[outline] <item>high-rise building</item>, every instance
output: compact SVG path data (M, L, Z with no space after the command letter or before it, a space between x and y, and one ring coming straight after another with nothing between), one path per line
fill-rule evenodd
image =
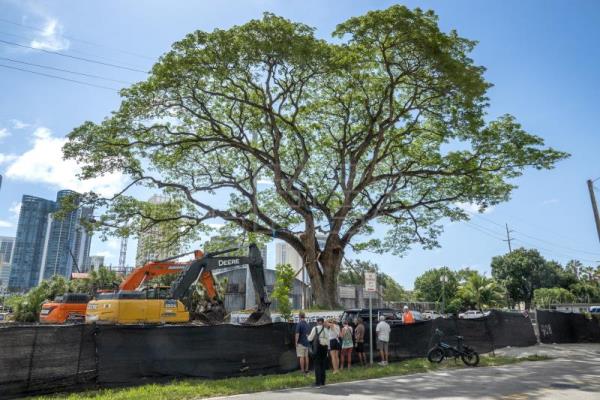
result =
M281 241L281 242L276 243L276 265L283 264L287 264L291 265L300 281L304 284L303 289L301 303L303 308L306 308L309 304L309 296L307 290L307 288L310 283L308 272L305 267L304 260L292 246L286 242ZM315 235L320 248L323 249L325 246L327 235Z
M14 249L14 253L11 268L9 282L9 289L24 291L38 284L39 279L39 275L43 254L45 238L47 229L48 215L56 210L56 203L53 201L33 196L25 195L22 198Z
M15 238L13 237L0 236L0 291L7 288L8 286L10 274L10 268L12 260L14 247Z
M167 235L165 231L165 227L159 224L151 227L144 231L139 233L136 255L136 266L141 266L150 261L162 260L176 255L179 253L180 247L175 244L168 244L164 243L164 240ZM169 201L165 196L153 195L148 201L149 203L157 205Z
M302 270L304 266L304 262L302 258L298 253L291 245L286 242L281 241L276 243L276 265L283 264L288 264L293 267L295 272ZM321 249L324 248L327 236L323 235L317 235L316 239Z
M62 218L56 218L52 212L48 216L47 229L45 237L43 255L41 263L41 271L38 284L43 280L49 279L55 275L61 275L66 277L70 277L72 272L84 272L87 268L87 262L89 255L91 236L81 224L82 220L90 219L92 215L92 209L88 207L79 207ZM76 195L74 191L63 190L58 193L56 203L58 207L63 199L68 196Z
M95 255L94 256L90 256L88 262L88 269L89 271L94 270L98 270L100 267L105 266L105 256Z
M58 192L56 202L28 195L23 196L9 281L9 288L16 290L26 290L55 275L60 275L70 278L72 272L81 271L87 263L91 240L91 235L83 228L81 220L91 217L92 211L89 207L80 207L61 218L57 217L55 213L59 208L61 200L67 196L77 193L67 190Z

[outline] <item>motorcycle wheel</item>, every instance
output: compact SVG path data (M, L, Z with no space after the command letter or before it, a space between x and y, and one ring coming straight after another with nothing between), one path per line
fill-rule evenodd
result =
M461 358L464 364L468 366L473 366L471 367L477 366L480 360L479 357L478 353L472 350L467 351L461 355Z
M427 355L427 358L429 362L434 363L439 363L444 359L445 355L443 350L438 347L433 347L435 348L430 349Z

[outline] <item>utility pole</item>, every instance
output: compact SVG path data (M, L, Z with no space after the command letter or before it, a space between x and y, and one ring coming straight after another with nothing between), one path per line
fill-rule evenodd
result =
M588 178L587 183L588 187L593 210L596 227L599 240L600 240L600 217L594 191L593 182L595 182Z
M513 232L509 230L507 223L505 224L506 228L507 239L505 240L508 244L509 252L510 254L512 252L511 241L510 233Z

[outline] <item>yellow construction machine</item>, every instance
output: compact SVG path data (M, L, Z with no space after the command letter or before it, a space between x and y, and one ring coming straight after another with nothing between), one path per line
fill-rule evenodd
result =
M133 271L121 284L118 292L100 294L98 299L90 301L87 306L86 315L86 323L115 324L137 324L186 323L190 321L190 313L181 300L188 295L193 284L198 282L204 287L210 302L203 311L195 314L196 319L208 324L222 323L226 315L226 311L215 287L215 281L212 271L244 265L248 265L257 298L257 310L251 314L245 324L254 325L271 323L270 304L266 289L263 262L260 252L255 244L249 246L249 256L219 256L239 249L232 249L206 254L196 250L194 261L183 263L174 261L178 256L155 262L151 262ZM179 273L181 274L170 287L143 287L142 283L156 276Z

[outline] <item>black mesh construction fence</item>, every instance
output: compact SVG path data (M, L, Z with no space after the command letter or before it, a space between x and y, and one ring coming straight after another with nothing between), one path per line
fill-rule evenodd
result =
M214 378L287 372L298 368L294 345L294 324L276 323L268 325L252 327L232 325L204 326L193 325L131 326L99 326L87 325L8 327L0 329L0 399L29 393L58 391L86 386L138 385L141 381L189 377ZM432 338L437 327L444 332L444 339L455 344L455 335L463 335L466 343L483 353L504 346L527 346L537 343L529 318L514 313L492 312L488 317L471 320L445 319L393 326L390 338L390 360L398 360L425 356L433 343ZM367 327L367 350L369 333Z
M247 374L253 375L291 371L296 368L296 359L290 327L286 322L253 327L230 325L206 326L175 325L155 326L100 326L97 334L98 358L98 383L132 382L142 377L192 377L215 378L237 376Z
M553 311L547 311L537 310L537 320L540 336L540 342L545 343L600 343L600 316L596 315L587 316L587 315L575 313L568 313Z
M439 328L444 334L441 339L455 346L457 335L463 336L464 342L480 353L490 352L497 348L509 346L522 347L536 344L537 340L530 319L519 313L492 311L489 316L475 319L458 319L454 318L420 322L408 326L400 325L392 327L389 346L390 360L399 360L425 356L436 340L434 336L435 330Z
M53 391L66 389L74 385L84 385L95 382L96 376L95 349L93 331L92 326L80 325L73 325L61 326L23 326L0 328L0 398L6 398L25 393Z

